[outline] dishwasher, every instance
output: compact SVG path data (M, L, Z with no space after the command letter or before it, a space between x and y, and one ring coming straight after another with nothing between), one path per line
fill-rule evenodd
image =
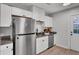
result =
M54 35L49 35L48 39L49 37L48 42L48 48L50 48L54 46Z

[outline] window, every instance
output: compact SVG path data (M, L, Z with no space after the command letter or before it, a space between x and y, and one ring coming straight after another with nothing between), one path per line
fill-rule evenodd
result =
M79 17L76 17L74 21L73 22L73 33L78 34L79 34Z

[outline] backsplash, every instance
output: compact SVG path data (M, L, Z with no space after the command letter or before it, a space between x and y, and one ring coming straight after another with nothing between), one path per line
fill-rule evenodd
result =
M38 22L36 22L36 29L38 29L38 32L43 32L44 27L44 23Z

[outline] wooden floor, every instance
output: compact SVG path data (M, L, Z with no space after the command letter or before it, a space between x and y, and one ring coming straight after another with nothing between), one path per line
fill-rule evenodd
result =
M39 54L40 55L79 55L79 52L67 49L66 49L56 46L53 47Z

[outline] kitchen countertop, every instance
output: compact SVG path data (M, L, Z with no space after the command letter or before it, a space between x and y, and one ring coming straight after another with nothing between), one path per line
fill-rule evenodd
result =
M46 36L50 36L56 34L58 32L51 32L47 35L44 34L44 32L39 32L41 33L36 33L36 38L38 38Z
M5 45L13 42L10 40L3 40L0 45Z
M50 32L50 34L56 34L58 32ZM36 33L36 34L40 34L45 32L38 32L40 33Z
M36 36L36 38L44 37L45 36L49 36L47 35L38 35L40 36Z
M12 43L12 39L11 41L10 35L5 36L1 35L0 38L0 45L4 45L7 44Z

